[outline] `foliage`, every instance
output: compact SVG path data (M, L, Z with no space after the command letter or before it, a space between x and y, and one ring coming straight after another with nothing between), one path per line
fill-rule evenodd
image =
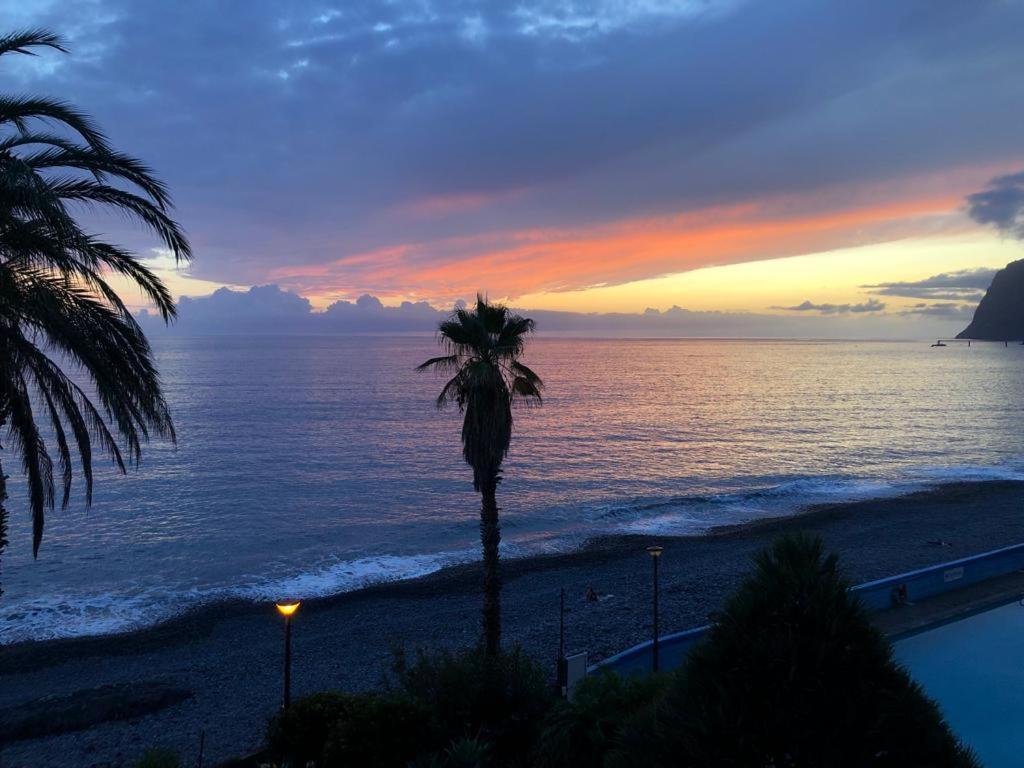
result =
M323 765L327 768L343 768L360 765L402 768L432 744L429 710L423 703L395 693L365 694L353 698L352 704L334 724L325 748Z
M487 768L492 765L490 744L478 737L465 737L454 742L442 752L421 756L409 764L409 768Z
M411 663L398 653L388 688L417 702L429 711L434 744L443 745L463 737L478 737L491 744L494 756L504 764L524 761L531 753L540 736L540 726L553 701L552 686L543 669L518 648L502 652L492 659L480 648L456 653L442 652L431 655L420 652Z
M665 689L666 677L662 675L649 675L637 677L623 677L608 670L586 677L576 688L574 698L570 701L561 700L556 703L545 720L538 759L538 765L551 768L589 768L602 765L605 758L618 748L623 727L631 718L651 712Z
M936 706L893 660L890 645L871 623L841 575L835 555L823 556L821 541L802 536L782 538L755 559L755 570L730 600L705 641L693 650L657 710L656 719L635 723L632 732L624 735L626 743L656 743L656 765L793 767L846 766L964 766L977 765L949 730Z
M327 766L367 765L421 768L499 768L509 766L633 768L637 765L763 768L974 768L977 764L949 730L936 706L894 661L889 643L874 627L839 572L836 556L824 556L820 541L804 537L783 538L756 558L754 572L731 598L709 634L676 673L632 679L604 672L582 681L572 702L556 700L544 670L517 650L489 657L483 649L417 655L409 660L400 652L381 692L356 695L323 695L300 700L280 723L287 737L271 735L272 743Z
M478 491L486 480L496 477L510 445L512 422L511 406L514 401L539 402L543 383L536 373L519 361L528 335L534 331L534 321L512 313L503 305L490 303L479 295L474 310L459 307L439 325L439 341L448 351L447 355L430 359L419 366L418 370L432 369L454 374L443 387L436 401L439 408L454 402L465 415L462 434L464 460L474 469L474 486Z
M428 711L408 697L396 692L351 694L335 693L319 693L297 699L286 712L279 713L270 722L267 735L268 750L279 761L303 766L311 762L319 766L351 766L355 765L404 766L432 744Z
M177 753L172 750L161 748L149 748L135 765L135 768L180 768L181 764Z
M454 742L445 752L444 768L487 768L490 762L490 747L488 743L479 737L470 738L465 737Z
M108 281L112 273L137 285L167 321L175 315L173 299L159 277L129 252L84 230L74 215L75 208L105 209L143 224L178 261L191 258L190 245L176 222L169 215L170 199L166 188L143 163L114 149L89 117L60 100L41 97L0 97L0 426L9 427L7 444L20 455L33 521L33 551L37 554L43 533L45 511L53 508L58 494L64 507L69 503L74 465L81 467L87 504L91 502L93 449L107 454L119 470L139 460L142 443L152 434L175 437L148 341L136 320ZM0 54L32 55L41 46L63 51L61 40L49 32L34 30L0 37ZM66 374L62 365L82 372L91 391ZM58 474L63 493L55 491L54 471ZM6 513L0 504L0 526Z
M382 691L362 694L321 693L295 700L288 712L275 715L268 728L267 744L275 758L304 766L309 760L328 768L356 765L393 766L403 767L410 764L444 766L527 765L540 735L540 725L553 700L549 684L541 668L516 649L489 660L480 649L458 653L418 654L411 662L399 653Z
M336 723L357 705L359 696L354 694L323 692L295 699L287 711L280 712L269 721L266 740L270 751L279 758L290 758L296 765L304 765L309 761L320 761L329 736Z

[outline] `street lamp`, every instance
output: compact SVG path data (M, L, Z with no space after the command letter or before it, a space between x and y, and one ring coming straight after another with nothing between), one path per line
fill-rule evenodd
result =
M652 671L659 672L659 561L663 551L662 546L648 546L647 551L651 557L653 564L653 632L652 655Z
M291 619L301 605L299 601L287 603L275 603L276 607L279 613L284 617L285 627L284 666L283 701L283 709L287 710L290 706L291 692Z
M560 590L559 623L559 645L557 665L557 685L559 695L564 698L568 696L568 670L567 661L565 653L565 627L564 623L565 611L565 590L563 586Z

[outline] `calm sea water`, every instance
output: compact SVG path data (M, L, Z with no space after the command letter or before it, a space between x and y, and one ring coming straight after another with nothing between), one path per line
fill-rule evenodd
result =
M349 590L375 580L416 576L477 555L477 500L459 450L459 415L432 407L441 380L412 370L437 348L427 337L235 337L158 339L155 344L179 433L179 447L151 444L140 469L126 477L101 471L91 511L78 505L50 516L40 559L31 560L27 512L16 460L3 456L11 479L12 542L2 562L5 594L0 600L0 642L111 632L155 622L196 604L226 598L310 597ZM679 534L796 510L809 503L895 494L954 479L1024 478L1024 347L979 346L933 349L924 343L536 339L527 360L548 382L543 408L520 410L501 494L506 556L565 549L601 533Z

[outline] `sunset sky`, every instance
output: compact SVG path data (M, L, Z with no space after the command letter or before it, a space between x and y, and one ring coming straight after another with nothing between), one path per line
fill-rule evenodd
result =
M0 16L8 27L45 26L65 35L72 53L5 62L5 88L62 96L94 114L120 148L145 158L170 185L197 255L190 269L176 272L148 241L112 219L94 225L152 256L178 295L203 296L219 288L274 284L309 299L314 310L368 293L388 304L425 301L441 307L482 290L524 308L639 313L650 307L811 317L944 318L954 327L970 313L995 269L1024 256L1018 224L1023 203L1024 123L1024 3L1013 0L637 0L474 2L453 0L166 2L162 0L0 0Z

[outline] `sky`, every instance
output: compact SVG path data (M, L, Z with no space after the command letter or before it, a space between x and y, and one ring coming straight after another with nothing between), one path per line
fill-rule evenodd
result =
M996 269L1024 255L1024 45L1024 3L1019 0L522 0L396 0L328 2L109 0L0 0L0 16L8 27L45 26L65 36L70 52L2 62L5 88L60 96L93 113L118 147L144 158L169 184L197 256L188 269L177 269L148 239L119 220L96 219L94 228L132 247L163 271L186 312L215 326L212 312L267 318L287 305L302 314L354 317L358 310L420 322L425 304L442 309L479 291L562 324L578 322L702 329L701 335L739 335L766 328L799 335L935 336L962 329Z

